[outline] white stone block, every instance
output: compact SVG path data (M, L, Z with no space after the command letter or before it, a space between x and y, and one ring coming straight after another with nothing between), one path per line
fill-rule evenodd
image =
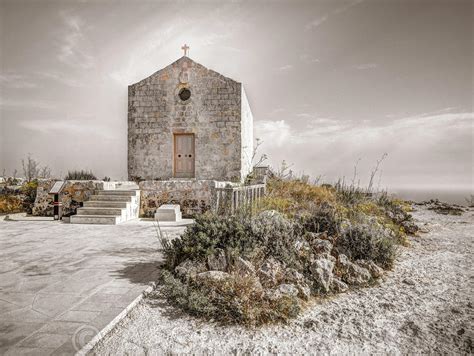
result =
M176 222L181 221L182 217L182 215L180 209L180 205L174 204L167 204L160 206L157 210L155 214L155 220L159 221L168 222Z

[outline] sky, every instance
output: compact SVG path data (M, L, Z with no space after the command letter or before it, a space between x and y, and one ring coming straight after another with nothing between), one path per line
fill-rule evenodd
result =
M127 87L180 58L184 42L190 46L189 58L244 84L254 116L254 136L262 140L258 154L267 154L269 164L276 168L284 159L297 174L306 174L329 183L341 178L351 181L355 171L363 186L378 160L386 153L376 178L382 188L473 189L473 134L474 128L473 91L473 2L468 0L228 1L48 1L0 0L0 150L0 171L10 175L16 168L21 176L21 159L30 154L42 164L50 166L57 177L72 169L91 169L98 177L127 178Z

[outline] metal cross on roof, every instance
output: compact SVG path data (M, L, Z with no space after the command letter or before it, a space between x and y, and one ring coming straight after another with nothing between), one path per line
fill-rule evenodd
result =
M186 45L188 44L184 44L181 48L184 52L184 56L187 56L187 53L190 47L188 46Z

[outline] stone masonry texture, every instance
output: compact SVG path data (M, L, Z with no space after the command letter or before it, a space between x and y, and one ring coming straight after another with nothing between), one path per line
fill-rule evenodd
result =
M199 180L210 180L241 181L250 170L250 164L253 148L253 121L250 109L242 84L204 67L185 56L128 88L128 174L130 180L165 180L173 178L173 165L174 133L193 133L195 137L195 178ZM184 102L178 95L182 88L190 89L191 97Z

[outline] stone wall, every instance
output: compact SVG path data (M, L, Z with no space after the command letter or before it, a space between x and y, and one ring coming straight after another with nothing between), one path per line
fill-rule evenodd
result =
M140 217L153 217L157 208L163 204L180 204L183 216L188 217L192 217L199 213L203 213L213 208L214 204L216 182L212 180L169 180L165 181L143 181L138 184L141 191L141 198Z
M210 70L186 57L182 57L177 61L136 84L129 86L128 97L128 172L130 180L146 179L166 180L173 177L173 133L193 133L195 137L195 178L205 180L240 180L246 173L246 168L242 167L244 153L242 149L242 137L246 140L245 144L250 148L252 127L245 128L245 135L241 134L242 88L241 84L214 71ZM183 88L189 88L192 97L183 102L177 93ZM246 125L252 123L249 119L250 108L247 102L244 106L246 114Z
M252 168L253 142L253 117L247 97L244 89L242 85L241 100L241 142L242 148L241 161L242 159L241 168L241 176L242 180L251 172Z
M112 182L95 181L66 181L66 184L60 197L62 204L62 211L63 215L73 212L85 201L87 201L91 195L93 195L95 190L108 189L113 189L114 187ZM53 185L56 180L40 180L38 183L37 193L33 209L33 215L38 216L53 216L53 195L48 194Z

